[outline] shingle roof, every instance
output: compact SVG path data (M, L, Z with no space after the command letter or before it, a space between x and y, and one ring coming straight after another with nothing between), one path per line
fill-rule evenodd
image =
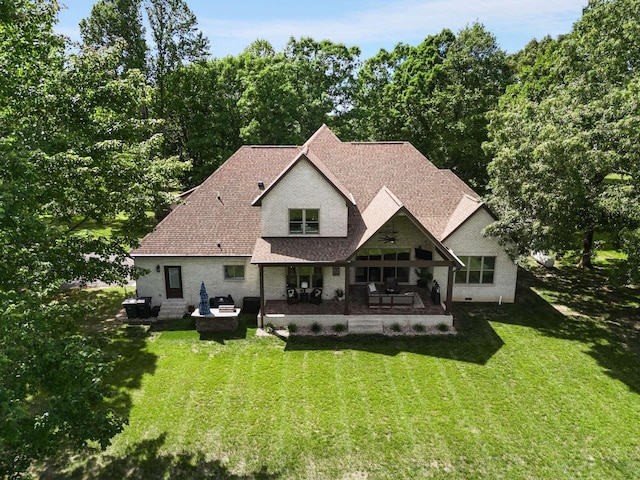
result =
M438 169L408 142L379 142L361 143L340 141L324 124L303 146L243 146L233 155L148 235L142 241L140 247L132 251L131 255L186 256L253 256L278 261L313 261L318 262L343 259L357 248L358 242L382 220L375 203L386 204L394 198L411 213L420 224L438 240L443 240L482 206L476 193L450 171ZM278 238L261 239L260 234L260 208L252 205L303 153L342 194L353 198L356 202L349 204L348 238ZM371 204L383 191L386 198ZM258 182L263 182L265 190L259 189ZM308 248L312 241L315 248Z

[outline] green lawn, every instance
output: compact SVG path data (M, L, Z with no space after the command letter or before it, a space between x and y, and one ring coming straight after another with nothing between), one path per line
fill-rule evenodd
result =
M178 322L171 330L149 331L144 327L114 327L113 349L122 355L112 380L121 394L112 401L130 421L106 452L60 460L39 473L44 478L118 478L348 479L485 478L490 479L637 478L640 471L640 321L637 289L609 287L601 272L584 272L568 267L553 271L535 267L522 272L516 305L455 304L459 335L410 338L364 337L294 337L288 340L255 337L255 319L245 316L238 334L200 339L189 321ZM104 299L116 304L119 294L113 289Z

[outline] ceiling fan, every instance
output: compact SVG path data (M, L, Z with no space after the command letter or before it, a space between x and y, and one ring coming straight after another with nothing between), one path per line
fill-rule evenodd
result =
M389 243L394 244L398 241L398 233L395 229L395 226L393 221L391 228L391 231L385 232L381 232L379 239L380 240L385 243Z

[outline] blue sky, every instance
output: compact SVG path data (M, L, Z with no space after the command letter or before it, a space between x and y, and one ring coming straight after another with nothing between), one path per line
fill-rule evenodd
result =
M456 32L477 20L495 35L501 48L510 53L520 50L533 38L541 38L548 34L554 37L570 31L573 23L579 19L587 0L368 0L279 1L257 0L187 0L188 5L197 16L200 28L210 41L212 56L219 57L238 54L255 39L262 38L271 42L276 50L281 50L290 36L296 37L309 36L317 40L327 39L361 47L363 60L375 54L382 48L391 49L399 42L417 45L427 36L448 28ZM79 40L78 22L89 15L93 0L59 0L67 8L60 13L57 31L68 36L73 40Z

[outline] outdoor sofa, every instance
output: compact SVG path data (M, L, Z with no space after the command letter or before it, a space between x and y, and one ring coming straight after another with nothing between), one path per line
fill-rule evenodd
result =
M398 293L388 293L379 291L375 283L372 282L367 285L367 299L369 307L374 307L413 306L414 302L414 295L412 291L408 294Z

